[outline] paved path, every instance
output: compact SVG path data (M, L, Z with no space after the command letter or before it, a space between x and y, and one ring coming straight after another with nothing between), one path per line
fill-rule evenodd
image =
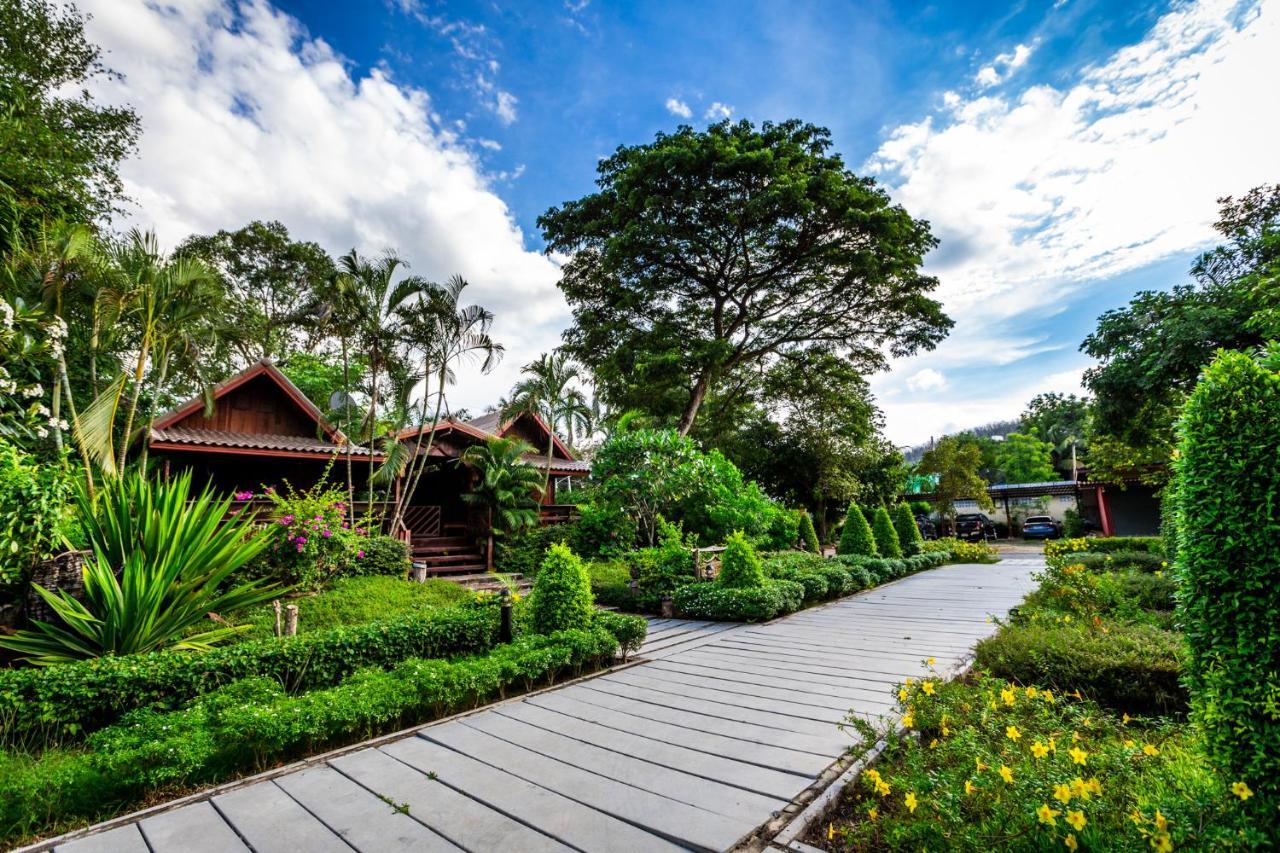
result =
M988 615L1003 614L1030 590L1039 559L1016 557L993 566L955 565L933 570L762 626L655 619L642 653L648 662L418 730L416 735L338 756L320 765L243 787L63 845L60 852L135 851L142 853L381 851L598 851L727 850L754 831L807 787L849 747L851 734L836 729L850 711L873 719L892 710L892 685L925 672L922 660L934 656L938 672L948 672L963 662L975 641L993 631Z

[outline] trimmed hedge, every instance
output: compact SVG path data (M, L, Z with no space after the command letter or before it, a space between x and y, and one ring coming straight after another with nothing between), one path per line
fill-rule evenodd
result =
M804 589L800 584L786 580L767 580L762 586L751 588L724 587L716 583L694 583L682 587L675 592L675 607L687 617L721 621L759 622L771 619L781 614L799 609L803 601Z
M893 521L903 556L909 557L920 553L923 539L918 526L909 506L905 503L898 503L894 510Z
M821 552L821 548L811 516L807 510L801 509L798 513L799 521L798 526L799 542L803 550L817 554Z
M1160 554L1149 552L1117 551L1112 553L1073 552L1055 557L1047 562L1051 567L1060 568L1066 565L1082 565L1092 571L1119 571L1136 570L1144 572L1162 571L1170 567Z
M487 651L497 640L498 608L475 604L356 626L341 627L287 638L251 641L202 652L167 651L102 658L52 667L0 670L0 730L4 743L57 741L77 737L111 723L127 711L144 708L171 710L230 682L252 676L268 677L291 693L334 685L361 667L390 667L410 657L431 658Z
M1145 552L1163 555L1163 541L1158 537L1083 537L1071 539L1046 540L1044 552L1047 560L1075 552L1109 553L1118 552Z
M136 805L157 789L205 784L280 763L333 746L351 743L480 704L514 686L529 690L560 675L608 662L618 648L613 634L601 627L522 637L483 656L451 660L408 658L389 671L362 668L337 686L296 696L287 695L268 677L250 677L202 697L188 709L162 713L146 710L133 711L126 719L91 736L84 749L52 749L34 760L0 754L0 839L7 846L34 833L44 833L73 821L90 822Z
M1076 691L1112 709L1138 714L1183 712L1187 709L1188 694L1180 679L1182 671L1179 655L1182 641L1176 633L1145 625L1108 624L1106 632L1079 622L1061 623L1006 624L995 636L982 640L976 648L976 665L990 674L1024 684L1050 687L1060 692Z
M393 537L379 534L374 534L367 537L359 546L361 556L344 564L341 574L347 576L386 575L403 579L407 577L412 565L406 543Z
M895 559L903 557L903 551L899 539L898 533L894 526L887 509L882 504L874 512L872 524L872 530L876 545L877 553L882 557Z
M570 629L583 629L590 625L594 611L594 603L589 576L581 559L562 543L551 545L544 558L533 587L529 604L529 621L533 631L544 634Z
M863 513L856 504L851 503L848 509L838 546L838 554L846 555L874 556L877 552L874 536L870 526Z
M642 616L602 611L595 611L593 619L593 625L607 630L617 641L624 659L641 647L647 635L648 621Z

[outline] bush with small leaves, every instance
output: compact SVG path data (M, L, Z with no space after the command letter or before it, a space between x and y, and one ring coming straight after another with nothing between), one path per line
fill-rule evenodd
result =
M594 607L590 578L582 561L565 544L554 544L549 548L536 578L529 606L529 625L534 632L543 634L572 629L585 629L591 624Z
M855 504L851 503L846 516L839 543L838 552L843 555L877 556L876 543L871 528L862 512Z
M910 508L906 503L898 503L894 509L893 522L902 554L909 557L919 553L922 537Z
M898 535L887 509L882 505L875 509L873 516L872 530L876 545L877 552L880 556L891 559L901 558L903 554Z
M820 553L821 549L812 518L807 510L799 510L799 535L801 547L807 552Z
M765 578L761 562L754 548L741 531L737 531L727 538L721 557L719 575L717 581L723 588L754 588L763 585Z

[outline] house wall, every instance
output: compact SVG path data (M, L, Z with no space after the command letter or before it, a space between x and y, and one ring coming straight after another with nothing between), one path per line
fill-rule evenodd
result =
M1015 518L1020 520L1029 515L1048 515L1059 521L1064 521L1066 510L1076 508L1077 503L1075 495L1045 496L1040 504L1035 498L1009 498L1009 508ZM993 496L994 509L986 514L994 521L1008 524L1009 520L1005 512L1004 500ZM960 513L980 511L977 502L973 500L955 501L956 512Z
M214 411L207 417L202 409L182 419L176 426L237 432L313 437L317 436L317 427L273 381L265 376L259 376L227 393L215 402Z

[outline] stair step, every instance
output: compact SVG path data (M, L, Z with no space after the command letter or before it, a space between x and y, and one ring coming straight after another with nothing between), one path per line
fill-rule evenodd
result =
M426 537L414 536L411 540L413 545L419 547L425 546L430 547L475 547L475 542L469 537L462 536L452 537Z
M457 576L469 574L481 573L485 571L485 563L481 562L462 564L454 564L439 566L423 565L419 562L415 563L415 568L424 568L429 576L442 576L446 575Z
M414 552L414 559L421 562L440 564L462 562L472 562L476 560L483 560L483 555L476 551L465 551L467 552L449 553L425 554L418 552Z

